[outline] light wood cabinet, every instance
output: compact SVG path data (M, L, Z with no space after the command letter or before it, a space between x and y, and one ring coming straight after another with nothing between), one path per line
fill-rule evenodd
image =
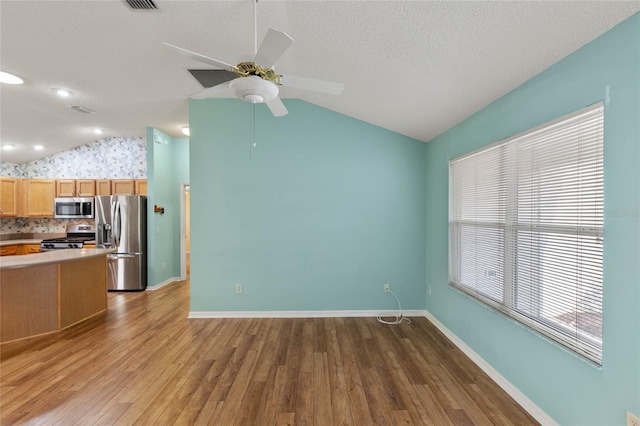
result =
M2 298L0 298L0 343L6 342L58 331L107 311L107 270L105 253L99 253L91 256L81 257L76 260L52 263L38 263L16 268L0 268L0 283Z
M38 244L24 244L22 245L21 245L18 251L18 254L25 255L39 253L40 251L40 245Z
M75 197L75 180L71 179L57 179L56 182L56 197Z
M112 195L147 195L147 179L118 179L116 180L111 180L111 191Z
M135 195L135 181L132 179L119 179L117 180L112 180L111 185L112 195Z
M18 245L7 245L9 246L4 246L0 247L0 256L5 256L14 255L18 254Z
M76 193L78 197L94 197L96 194L96 184L95 180L91 179L77 179L76 182Z
M113 195L117 194L136 195L147 195L147 179L141 179L50 179L24 179L8 177L0 177L0 217L54 217L54 197L92 197L98 195Z
M0 177L0 217L15 217L18 215L19 205L19 198L18 194L19 178Z
M110 195L112 194L111 186L112 184L111 180L107 179L101 179L95 181L96 193L97 196Z
M96 195L96 181L92 179L58 179L56 182L56 197L92 197Z
M142 195L146 196L147 194L147 180L145 179L138 179L136 180L135 181L135 194L138 195Z
M56 191L56 181L47 179L24 179L22 182L22 194L25 217L54 217L54 202Z

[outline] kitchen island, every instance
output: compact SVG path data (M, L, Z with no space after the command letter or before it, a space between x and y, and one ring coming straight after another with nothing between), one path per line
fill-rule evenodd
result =
M23 256L5 256L0 259L0 343L12 341L59 331L107 311L107 275L106 256L114 250L108 249L70 249L53 251Z

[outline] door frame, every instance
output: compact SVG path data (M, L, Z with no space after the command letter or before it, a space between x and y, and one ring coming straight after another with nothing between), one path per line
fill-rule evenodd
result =
M187 280L187 261L186 240L187 236L186 223L187 219L186 214L186 195L190 188L190 184L187 182L182 182L180 188L180 258L180 265L181 273L180 280Z

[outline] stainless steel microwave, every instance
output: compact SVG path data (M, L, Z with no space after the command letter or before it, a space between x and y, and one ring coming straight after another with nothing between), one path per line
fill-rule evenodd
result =
M94 197L78 197L74 198L68 197L70 198L55 198L54 205L54 218L94 218Z

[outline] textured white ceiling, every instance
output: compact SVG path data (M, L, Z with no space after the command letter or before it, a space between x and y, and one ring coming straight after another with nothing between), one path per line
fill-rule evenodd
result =
M343 82L346 90L339 96L281 89L282 97L296 97L426 142L506 93L640 10L640 2L526 1L280 1L260 0L257 5L259 42L269 27L285 31L296 41L276 65L278 72ZM2 160L20 164L108 136L145 136L145 127L155 127L170 135L181 136L180 128L188 123L187 97L202 89L185 69L206 66L172 53L161 46L162 40L232 64L253 51L253 1L156 1L161 10L153 12L131 11L122 0L100 1L62 1L0 0L0 68L27 78L27 86L0 86L0 142L18 145L14 152L2 151ZM53 95L52 87L65 87L74 91L74 96L64 100ZM66 105L81 105L97 111L93 114L82 114L69 109ZM105 128L105 135L98 137L91 132L94 127ZM47 148L39 153L30 147L41 143Z

